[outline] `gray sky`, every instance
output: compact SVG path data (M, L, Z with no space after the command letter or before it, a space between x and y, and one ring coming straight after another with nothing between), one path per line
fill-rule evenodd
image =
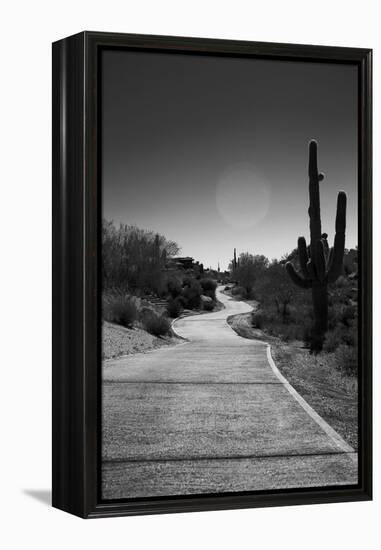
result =
M346 247L357 246L357 70L355 66L343 65L156 53L138 53L112 50L103 52L103 215L107 219L158 231L181 246L181 254L191 256L208 266L227 268L235 246L238 252L246 251L277 258L295 248L299 234L308 238L308 141L313 138L319 142L319 169L327 175L321 186L322 225L333 245L336 197L339 190L346 190L348 197Z

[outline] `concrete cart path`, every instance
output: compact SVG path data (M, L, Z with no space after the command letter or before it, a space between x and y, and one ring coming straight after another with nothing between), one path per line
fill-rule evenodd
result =
M175 331L188 341L173 347L106 361L103 366L102 477L103 498L120 498L236 491L351 484L357 484L357 453L313 411L280 374L272 360L269 345L263 342L241 338L231 329L226 320L228 316L251 311L249 304L230 299L218 289L216 294L226 308L212 313L192 316L177 320L174 325Z

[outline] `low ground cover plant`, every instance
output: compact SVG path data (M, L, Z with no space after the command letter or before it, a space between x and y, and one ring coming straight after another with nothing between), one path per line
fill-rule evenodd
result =
M183 305L181 300L178 297L174 299L169 299L168 303L167 308L168 315L172 318L176 318L182 313L183 309Z
M151 310L150 312L145 315L142 322L145 329L151 334L155 336L163 336L167 335L170 331L171 326L168 318L163 315L159 315Z
M103 302L103 318L107 321L121 325L128 328L132 328L138 317L138 310L135 302L133 298L121 292L116 291L114 292L110 292L104 295Z

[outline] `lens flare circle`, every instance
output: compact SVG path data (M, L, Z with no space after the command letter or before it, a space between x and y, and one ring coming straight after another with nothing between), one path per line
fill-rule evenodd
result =
M270 204L270 188L264 177L258 173L254 166L246 163L244 164L237 164L230 167L221 175L216 188L216 203L217 209L221 217L227 224L236 229L247 229L257 225L265 218L268 212Z

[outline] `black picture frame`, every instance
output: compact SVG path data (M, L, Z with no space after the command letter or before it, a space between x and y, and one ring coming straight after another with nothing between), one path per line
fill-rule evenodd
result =
M53 375L53 506L84 518L180 512L368 500L372 498L372 237L372 146L371 49L365 49L268 43L92 32L83 32L53 43ZM358 65L358 95L359 137L358 141L359 221L359 319L360 323L359 416L359 484L352 486L213 495L151 498L102 502L100 498L100 371L99 272L100 262L99 243L101 214L100 205L100 122L98 96L100 51L106 48L118 48L157 52L178 52L205 55L252 57L266 59L315 61L329 63L349 63Z

